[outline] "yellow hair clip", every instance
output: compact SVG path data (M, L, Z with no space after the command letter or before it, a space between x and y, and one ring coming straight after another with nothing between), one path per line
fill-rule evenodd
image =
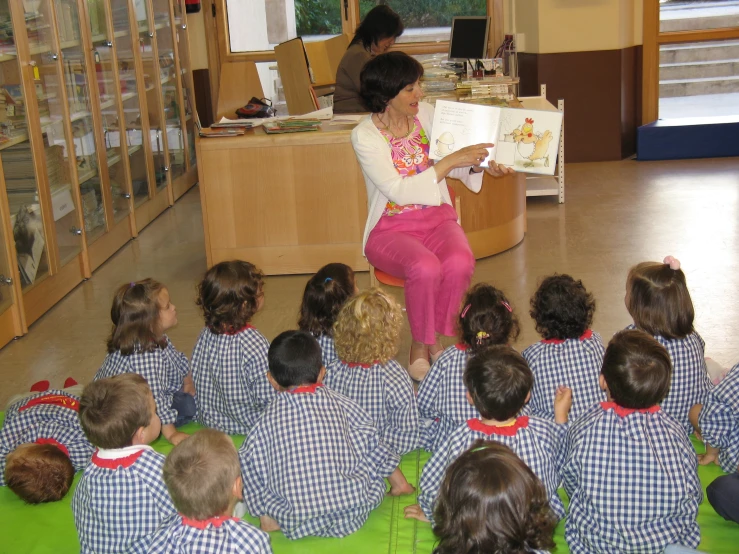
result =
M483 331L479 331L476 335L476 341L478 345L481 345L485 339L489 338L490 336L487 332Z

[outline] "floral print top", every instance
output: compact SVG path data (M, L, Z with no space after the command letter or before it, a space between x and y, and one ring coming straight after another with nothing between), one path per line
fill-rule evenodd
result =
M392 160L398 173L404 177L416 175L429 168L429 148L430 142L418 119L414 117L413 128L409 134L403 137L396 137L386 130L378 129L390 146ZM392 201L388 201L382 216L392 216L429 207L429 206L419 204L399 205Z

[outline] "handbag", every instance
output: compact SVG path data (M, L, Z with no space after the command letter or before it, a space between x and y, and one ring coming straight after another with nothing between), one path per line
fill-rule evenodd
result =
M260 99L253 96L250 101L243 107L237 109L236 112L238 118L266 118L275 117L276 111L272 106L271 100L264 98Z

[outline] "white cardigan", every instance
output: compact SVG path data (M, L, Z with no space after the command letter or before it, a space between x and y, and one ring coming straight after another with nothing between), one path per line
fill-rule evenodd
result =
M388 200L400 205L415 204L438 206L444 203L452 205L444 178L438 183L433 166L417 175L404 177L399 174L392 161L390 146L372 121L370 115L360 121L351 133L351 140L365 180L369 206L363 241L363 251L370 233L381 217ZM476 193L480 191L482 184L482 172L470 174L469 167L451 170L449 176L463 181L467 188ZM434 107L427 103L419 103L418 118L430 141L434 111Z

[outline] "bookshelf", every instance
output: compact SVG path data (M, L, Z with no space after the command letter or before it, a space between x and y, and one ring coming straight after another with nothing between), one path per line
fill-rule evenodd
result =
M184 0L0 0L0 346L28 331L29 326L126 243L196 182L192 82Z

